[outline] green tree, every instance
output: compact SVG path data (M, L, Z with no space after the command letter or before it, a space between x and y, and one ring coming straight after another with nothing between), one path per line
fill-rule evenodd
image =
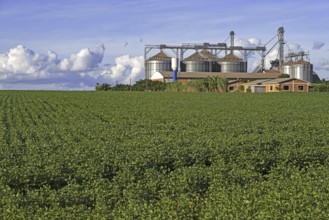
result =
M137 81L135 85L134 84L132 89L135 91L164 91L166 87L164 83L159 81L153 81L149 79L145 79Z
M175 81L177 82L172 82L166 83L166 91L175 92L179 92L186 91L187 85L180 82L179 82Z
M313 84L313 91L316 92L329 92L329 82L324 81L322 82L318 82L320 83Z
M105 83L99 84L101 83L97 83L95 89L97 91L106 91L111 90L111 88L110 84Z
M240 85L238 88L238 92L241 93L245 92L244 91L244 85Z
M114 91L130 91L131 87L130 85L126 84L118 84L111 89Z
M210 92L226 92L227 90L227 86L228 80L225 78L220 77L216 76L211 76L204 79L204 81L205 86L208 90Z
M192 80L186 83L187 89L187 91L192 92L201 92L206 91L206 88L203 80Z

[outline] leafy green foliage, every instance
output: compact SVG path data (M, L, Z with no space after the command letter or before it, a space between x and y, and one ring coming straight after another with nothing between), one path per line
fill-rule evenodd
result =
M122 84L118 84L113 87L112 87L108 84L104 83L102 84L98 84L97 82L96 88L95 86L96 91L106 91L110 90L115 91L164 91L166 87L166 86L163 82L157 81L153 81L149 79L143 79L145 80L140 80L135 83L134 85Z
M228 81L227 79L216 76L209 76L203 80L205 86L209 92L226 92L227 85Z
M227 79L216 76L212 76L206 78L202 80L192 80L188 82L184 83L178 82L174 82L166 83L166 91L175 92L226 92L227 85L228 81Z
M318 82L314 84L313 83L313 87L312 91L317 92L329 92L329 81L320 81Z
M97 91L107 91L111 89L111 88L110 84L104 83L101 84L97 83L95 89Z
M149 79L143 79L145 80L140 80L135 83L137 84L134 84L133 89L135 91L164 91L166 87L164 83L159 81L153 81Z
M244 85L240 85L238 88L238 92L240 93L244 93Z
M23 91L0 91L0 168L0 219L281 219L326 219L329 214L329 134L329 97L327 93L247 94L186 93L94 92L45 92Z
M112 91L128 91L132 90L132 86L128 84L118 84L111 88Z

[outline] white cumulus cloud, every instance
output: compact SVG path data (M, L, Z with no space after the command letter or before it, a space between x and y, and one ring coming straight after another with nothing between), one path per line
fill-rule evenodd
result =
M104 78L108 80L112 83L129 84L131 80L132 82L133 83L140 79L144 78L144 60L143 56L131 57L128 55L122 55L124 56L117 57L115 60L115 65L109 68L103 70L101 74Z
M234 42L235 44L235 46L252 47L256 47L261 45L261 40L257 38L253 37L255 38L244 39L240 38L236 38Z
M265 69L270 69L271 65L270 62L279 58L278 56L279 50L276 48L274 48L265 58Z
M88 48L84 48L75 53L65 58L60 59L55 52L49 51L45 54L40 54L22 45L19 45L11 49L6 53L0 53L0 88L5 89L48 89L52 90L56 89L61 90L93 90L97 82L102 83L111 83L112 85L116 82L127 84L131 81L132 83L144 77L144 60L142 56L132 57L128 55L124 55L116 58L114 66L100 66L104 56L105 49L104 45L100 44L93 50Z
M59 70L64 71L82 71L91 70L98 66L102 61L104 54L105 48L103 44L99 45L97 45L97 47L96 51L92 51L88 48L81 49L80 51L76 53L71 55L69 58L65 58L58 63Z
M47 55L40 54L36 53L30 49L25 47L22 45L18 45L17 47L10 49L8 53L0 53L0 77L1 79L9 77L15 77L20 76L20 77L24 76L33 78L46 77L51 69L55 67L57 60L57 55L49 50Z
M260 46L261 46L261 40L257 38L253 37L254 38L244 39L240 38L236 38L234 41L234 45L236 46L240 46L250 48L254 48ZM253 55L256 53L251 51L252 52L248 52L247 56L248 58L253 57ZM239 52L236 51L235 54L241 58L243 58L243 55Z
M247 48L255 48L261 46L263 46L262 43L261 39L254 37L246 39L240 38L236 38L234 42L235 46L241 46ZM251 72L256 68L259 63L260 65L261 57L257 53L253 51L249 51L248 53L247 51L248 67L248 71ZM238 51L233 52L239 57L243 59L244 59L244 57L242 53Z

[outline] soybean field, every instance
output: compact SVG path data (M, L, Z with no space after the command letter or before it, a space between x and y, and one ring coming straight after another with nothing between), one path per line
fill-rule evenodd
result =
M329 94L324 93L292 94L283 93L273 94L232 94L165 92L84 92L28 91L0 91L0 219L328 219L329 212Z

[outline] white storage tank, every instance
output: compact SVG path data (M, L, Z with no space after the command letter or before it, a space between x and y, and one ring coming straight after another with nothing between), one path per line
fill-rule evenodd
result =
M292 65L294 74L295 74L295 78L308 81L312 81L313 67L313 65L309 62L302 59L296 62Z
M292 61L289 61L285 63L281 66L281 74L285 74L289 75L290 78L295 78L295 75L293 65L296 63Z
M206 57L202 56L200 52L195 52L195 53L188 57L184 59L183 64L184 64L184 68L186 72L209 72L210 68L209 67L210 63L208 59Z
M220 72L220 66L218 62L219 62L219 58L217 56L206 50L203 50L200 52L201 56L205 57L209 62L209 72Z
M226 56L220 59L219 63L220 65L221 72L247 72L247 62L239 58L235 55L232 53L231 53Z
M150 79L154 73L164 71L171 71L171 58L162 51L150 58L146 61L145 70L145 79Z
M219 59L217 56L206 50L201 50L203 51L197 52L195 53L183 60L183 67L184 71L189 72L220 72L220 66L218 63Z

